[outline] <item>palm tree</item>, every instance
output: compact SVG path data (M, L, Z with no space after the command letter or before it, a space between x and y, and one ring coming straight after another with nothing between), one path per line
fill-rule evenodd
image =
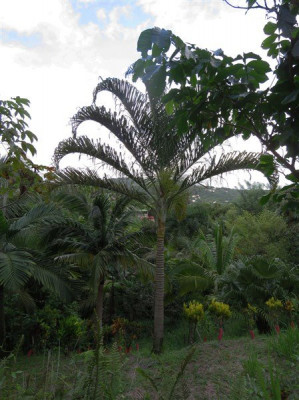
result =
M95 307L96 315L101 326L103 314L104 287L105 281L109 275L113 275L120 264L124 267L134 264L140 267L147 268L151 265L139 258L134 250L139 250L140 246L138 239L140 232L132 229L134 210L130 203L130 199L126 196L113 197L103 192L98 193L91 199L82 192L68 192L64 190L59 192L52 196L52 200L64 210L63 217L49 222L42 227L41 234L44 242L47 243L52 253L57 255L55 260L60 263L64 263L82 268L89 276L89 285L92 295L87 303Z
M46 204L38 201L38 196L34 199L36 204L32 207L25 206L20 199L16 202L12 201L12 205L6 202L0 211L0 346L4 345L6 336L5 323L4 296L6 292L18 294L21 299L27 307L33 306L34 302L30 295L26 292L25 287L28 282L32 279L48 289L54 291L67 301L71 296L71 290L62 272L47 259L43 250L38 248L38 241L37 228L38 224L43 223L49 217L53 220L55 210L51 204Z
M172 208L182 214L186 201L186 194L189 188L205 180L230 171L247 168L256 168L258 161L257 154L236 152L214 156L207 161L202 158L209 155L219 141L216 135L205 136L205 139L201 140L195 127L191 127L188 133L183 135L179 133L172 116L168 115L162 103L148 94L143 94L127 81L111 78L99 82L94 92L94 104L79 110L72 120L73 128L73 137L59 143L54 156L57 166L63 157L73 153L84 154L109 166L118 176L128 178L127 180L110 178L105 174L101 177L93 169L81 170L70 168L58 172L58 183L81 184L102 187L128 196L154 211L156 223L157 235L154 306L154 334L153 351L157 353L161 352L164 333L164 242L166 217ZM100 141L90 139L86 136L77 137L77 129L84 121L94 121L107 128L118 140L126 150L128 157L123 153ZM122 107L117 113L95 104L98 92L109 91L121 102Z

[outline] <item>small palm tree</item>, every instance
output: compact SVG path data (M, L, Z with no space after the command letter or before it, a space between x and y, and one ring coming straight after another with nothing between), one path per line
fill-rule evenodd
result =
M35 303L25 289L26 284L32 279L47 288L59 294L63 299L67 300L71 298L71 290L64 276L46 257L44 253L37 245L38 239L37 230L37 226L42 223L48 218L54 219L55 208L50 204L38 203L28 210L18 201L11 206L7 202L0 211L0 347L5 343L5 321L4 298L4 292L17 293L26 306L31 306Z
M157 353L161 352L164 333L164 242L166 217L172 208L182 215L186 204L186 194L189 188L217 175L239 169L256 168L258 163L258 155L251 153L231 153L204 159L220 142L216 135L205 136L205 139L201 140L195 127L190 127L189 132L183 135L179 133L173 117L167 114L164 106L159 99L142 93L127 81L109 78L100 82L94 92L94 104L79 110L72 120L73 126L73 137L60 142L55 152L56 164L65 156L73 153L84 154L109 166L118 176L128 178L127 180L110 178L106 175L99 176L94 170L81 170L68 168L58 173L58 182L62 183L90 185L105 188L125 195L143 204L155 214L157 236L154 303L154 336L153 351ZM94 121L107 128L120 142L129 156L98 140L92 140L85 136L77 137L77 129L85 121ZM98 107L95 103L98 92L107 91L113 94L123 104L119 112L112 112L103 107Z
M105 281L109 275L114 273L117 266L122 265L123 267L134 264L140 267L149 268L150 264L139 258L134 251L140 248L138 240L140 232L132 230L134 210L130 204L130 199L125 196L113 197L103 192L97 194L91 199L82 192L77 192L62 191L53 196L53 200L63 208L63 217L47 223L42 227L41 235L53 253L57 262L75 266L82 268L89 277L89 287L92 292L88 303L94 307L98 320L102 325L103 313L104 287Z

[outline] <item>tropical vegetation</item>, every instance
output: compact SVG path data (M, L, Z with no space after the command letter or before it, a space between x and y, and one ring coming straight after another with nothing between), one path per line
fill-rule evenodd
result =
M265 26L267 38L262 45L271 57L281 57L274 67L253 52L230 58L221 51L211 52L186 43L167 29L152 28L141 33L137 46L142 56L128 69L134 80L141 79L145 85L144 93L128 81L115 78L101 79L95 89L92 104L78 110L72 119L73 135L57 144L53 166L36 165L31 159L36 153L34 145L37 138L28 128L29 101L20 97L1 101L0 136L3 147L0 162L0 397L4 399L189 399L298 399L298 301L299 285L298 262L298 148L296 138L298 127L298 3L288 0L269 2L248 1L246 8L264 10L273 18ZM246 169L256 170L268 177L269 185L247 182L232 190L210 186L211 178ZM259 137L264 149L263 153L227 152L222 145L236 135ZM93 168L59 167L71 153L93 160ZM105 128L96 140L80 133L90 120ZM117 99L114 112L98 103L98 95L106 91ZM280 188L277 182L281 169L291 183ZM275 75L274 85L269 85L269 71Z

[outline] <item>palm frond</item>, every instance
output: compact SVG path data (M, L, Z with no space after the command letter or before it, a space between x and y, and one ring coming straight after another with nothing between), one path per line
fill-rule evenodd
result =
M89 169L84 170L84 171L71 168L67 168L62 171L57 172L56 177L56 184L61 185L65 184L76 185L80 185L91 186L99 188L103 188L109 190L113 192L119 193L129 197L141 203L146 204L150 207L148 195L146 192L142 192L140 188L137 187L132 183L119 179L114 179L106 177L100 178L96 172Z
M139 91L137 88L125 80L120 80L116 78L108 78L101 81L96 87L93 94L93 99L94 103L98 94L103 91L107 91L114 95L121 101L125 108L128 112L134 125L138 131L143 133L144 137L152 127L152 122L150 116L151 111L149 105L147 96Z
M0 284L9 290L18 291L28 280L32 273L35 264L33 260L31 255L27 252L18 250L13 250L5 252L0 252Z
M55 257L54 261L57 261L61 263L76 265L81 267L85 267L85 268L89 267L92 262L93 264L94 257L90 253L82 252L73 252L73 253L59 255L59 256Z
M94 159L97 159L112 168L114 172L130 179L143 189L146 192L148 192L148 185L146 181L136 168L134 166L134 162L130 165L127 164L121 152L118 152L108 145L103 145L98 141L94 141L85 136L83 136L76 138L70 138L59 143L58 147L56 148L54 158L57 163L66 155L75 153L84 154ZM145 171L145 175L149 175ZM150 178L151 182L152 178Z
M85 121L93 121L102 125L108 129L122 144L129 152L141 167L145 171L149 173L152 169L155 159L152 155L149 147L151 135L145 133L142 137L142 146L140 146L141 136L139 131L133 126L130 123L125 116L120 116L118 117L116 112L107 111L105 107L98 107L93 105L91 106L81 108L72 119L73 133L75 138L78 127ZM55 160L59 162L59 151L55 156Z
M17 232L25 228L31 228L34 224L39 223L49 217L53 220L53 216L57 213L57 209L55 205L50 203L48 204L42 203L44 204L39 204L33 208L20 218L10 224L10 229L9 229L11 233Z
M21 290L16 291L16 293L21 303L25 308L28 313L29 311L29 313L34 311L36 307L34 300L30 294L24 290L20 289Z
M66 301L70 301L73 296L71 287L70 286L66 279L61 276L55 267L48 266L44 262L43 264L35 263L34 270L33 274L36 281L49 290L57 294L62 300Z
M188 188L205 180L225 173L242 169L257 169L259 162L259 153L235 152L231 152L233 153L222 154L218 161L215 155L209 162L194 169L190 175L183 180L182 185L182 190L186 190Z
M72 193L62 188L64 190L57 191L52 193L51 200L57 203L64 208L65 208L72 213L75 212L81 215L87 219L89 213L89 209L88 202L86 197L83 193L76 191L72 190Z

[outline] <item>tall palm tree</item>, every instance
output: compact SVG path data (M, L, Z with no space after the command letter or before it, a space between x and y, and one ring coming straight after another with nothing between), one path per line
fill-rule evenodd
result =
M56 255L55 261L82 268L84 273L88 276L90 293L88 304L94 306L98 320L102 325L103 313L104 287L106 278L114 272L118 265L125 267L133 264L143 268L150 267L150 264L139 258L136 253L140 248L139 231L132 229L134 210L130 203L130 199L126 196L113 197L104 192L98 193L91 198L82 192L72 190L72 192L62 190L51 198L61 207L64 212L61 219L56 219L45 224L40 232L44 242L47 243L52 253Z
M99 83L94 92L94 101L92 105L79 110L72 120L73 128L73 137L59 143L54 158L57 164L65 156L73 153L84 154L100 161L111 168L118 176L128 178L127 180L110 178L106 175L100 176L93 169L81 170L68 168L58 173L58 182L99 186L125 195L144 204L155 213L157 233L154 308L154 334L153 351L157 353L161 352L164 333L164 245L166 216L173 207L180 213L186 201L186 192L191 187L217 175L239 169L256 168L258 161L257 154L236 152L210 157L209 161L202 159L209 154L219 142L217 135L201 140L195 127L191 127L188 133L183 135L179 133L172 116L168 115L162 103L148 94L143 94L127 81L114 78L109 78ZM93 140L85 136L77 137L77 129L84 121L95 121L108 129L125 148L130 157L99 140ZM98 93L107 91L113 94L121 103L120 110L113 112L95 104Z

